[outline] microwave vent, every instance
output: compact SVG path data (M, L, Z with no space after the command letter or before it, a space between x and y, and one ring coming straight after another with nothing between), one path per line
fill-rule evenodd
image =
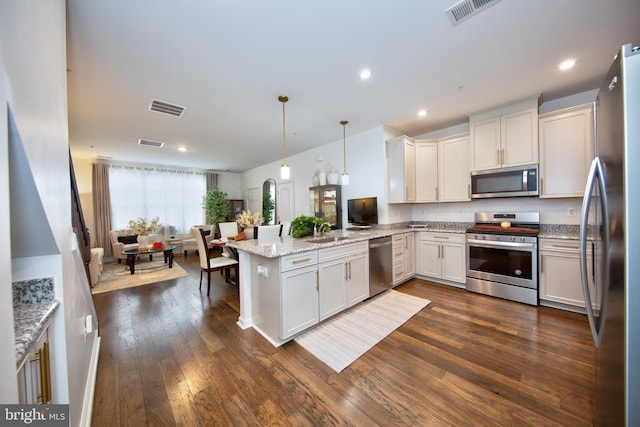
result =
M453 26L461 22L475 15L489 7L499 2L501 0L462 0L446 10L446 13L450 20Z

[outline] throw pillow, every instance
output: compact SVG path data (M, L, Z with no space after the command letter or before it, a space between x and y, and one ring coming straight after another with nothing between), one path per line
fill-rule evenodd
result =
M120 242L124 244L132 244L137 243L137 235L130 235L126 236L118 236L118 242Z
M203 230L204 235L207 236L211 234L211 230Z

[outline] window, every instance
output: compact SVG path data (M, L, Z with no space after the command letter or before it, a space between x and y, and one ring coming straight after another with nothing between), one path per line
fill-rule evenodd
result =
M126 228L129 221L141 217L149 220L155 217L160 217L160 223L165 227L165 236L188 233L191 226L205 223L205 212L201 205L202 199L206 192L206 175L202 172L194 172L148 167L111 165L109 169L109 181L112 217L112 229Z

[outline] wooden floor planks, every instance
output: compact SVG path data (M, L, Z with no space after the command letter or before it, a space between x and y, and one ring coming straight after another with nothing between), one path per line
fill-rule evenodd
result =
M191 276L157 284L94 295L102 337L92 421L93 426L220 426L415 425L536 425L591 425L593 346L586 316L548 308L534 307L471 293L458 289L415 279L395 289L433 302L338 375L293 341L276 349L252 329L242 330L237 325L239 300L237 290L216 274L209 298L198 289L199 270L196 257L186 257L180 263Z

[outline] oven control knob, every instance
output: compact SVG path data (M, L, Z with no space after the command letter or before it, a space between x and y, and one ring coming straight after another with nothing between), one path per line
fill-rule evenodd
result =
M526 240L526 238L524 237L519 238L521 239L521 242L525 242Z
M512 236L511 239L512 242L515 242L516 241L516 237Z

